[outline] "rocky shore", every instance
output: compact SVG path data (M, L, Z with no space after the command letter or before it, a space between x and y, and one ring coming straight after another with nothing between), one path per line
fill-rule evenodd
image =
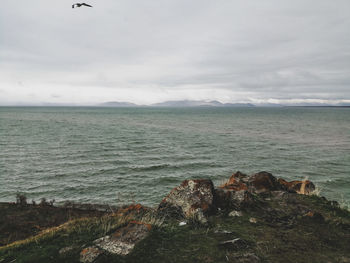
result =
M315 185L310 181L288 181L278 178L267 172L260 172L250 176L237 171L222 185L215 187L212 181L207 179L185 180L167 195L156 208L150 208L137 204L116 208L97 209L91 206L83 207L65 207L43 206L23 203L11 204L0 204L0 242L0 262L180 262L343 262L350 262L350 212L339 207L338 203L315 195ZM21 233L18 229L27 231L21 235L12 233Z

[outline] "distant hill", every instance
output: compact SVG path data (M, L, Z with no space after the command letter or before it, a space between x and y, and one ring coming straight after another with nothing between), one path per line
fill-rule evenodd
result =
M139 106L139 105L132 103L126 102L110 101L112 102L107 102L99 104L98 106L107 107L135 107Z
M255 105L248 103L222 103L218 101L199 101L187 100L184 100L180 101L168 101L160 103L158 103L150 105L150 106L157 107L254 107Z

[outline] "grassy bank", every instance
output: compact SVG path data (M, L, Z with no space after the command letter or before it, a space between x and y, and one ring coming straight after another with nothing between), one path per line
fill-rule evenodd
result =
M80 254L83 249L91 245L96 239L111 233L133 221L137 220L152 225L152 229L146 238L138 243L129 255L121 256L105 253L98 257L95 262L350 262L350 213L338 207L336 203L327 201L322 197L291 194L280 197L269 195L257 196L253 204L242 209L242 216L229 216L230 211L220 211L208 217L208 224L200 224L195 221L188 220L186 225L180 226L178 220L159 218L156 211L138 206L123 207L113 213L103 214L92 214L70 220L58 226L48 228L21 241L10 242L0 248L0 262L79 262ZM1 211L6 213L6 207L2 206ZM22 213L21 207L17 207L17 212Z

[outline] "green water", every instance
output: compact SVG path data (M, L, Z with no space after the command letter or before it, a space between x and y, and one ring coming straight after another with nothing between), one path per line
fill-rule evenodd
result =
M43 197L61 202L68 200L84 202L119 204L135 201L148 205L156 205L169 191L183 180L190 178L211 178L216 185L224 181L235 171L239 170L249 174L264 170L270 172L276 176L288 179L302 179L307 176L321 188L321 194L331 199L350 201L350 108L150 108L92 108L46 107L0 107L0 201L14 201L16 193L25 193L28 198L37 200Z

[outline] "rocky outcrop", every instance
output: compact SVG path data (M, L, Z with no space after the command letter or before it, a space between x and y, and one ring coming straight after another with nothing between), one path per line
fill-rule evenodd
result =
M206 220L206 216L218 209L231 210L241 210L251 205L254 201L254 195L280 193L296 193L308 194L312 192L315 188L314 184L309 181L296 181L288 182L282 179L278 179L270 173L263 171L249 176L238 171L231 176L227 182L214 189L213 183L209 180L205 179L195 180L184 180L181 185L175 188L163 199L158 208L158 213L164 216L181 219L185 218L190 219L194 219L205 224Z
M268 172L260 172L249 176L240 172L236 172L230 177L228 181L215 189L212 181L207 179L185 180L179 186L175 188L162 200L157 209L157 215L164 218L194 220L203 224L207 223L209 215L214 213L218 210L225 210L228 215L232 217L238 217L242 216L242 210L251 207L255 203L258 195L262 195L265 197L282 198L286 195L292 195L296 193L302 193L307 194L314 190L314 184L309 181L296 181L288 182L282 179L278 179ZM81 253L81 262L92 262L102 253L107 252L124 256L129 254L133 249L136 244L147 236L153 226L137 221L131 221L127 226L120 228L112 234L105 236L94 241L94 246L84 249ZM135 204L118 209L117 213L124 216L146 212L149 209L139 204ZM220 243L220 246L224 247L237 248L246 244L238 238L231 240L227 240ZM311 212L304 215L305 220L316 218L322 218L317 214ZM251 217L248 221L253 224L257 224L257 218ZM253 257L248 257L240 260L244 262L249 259ZM186 222L181 222L179 226L186 225Z
M202 223L206 223L206 215L212 212L215 208L213 203L214 199L214 188L213 184L211 180L203 179L197 180L186 180L181 183L181 185L175 188L163 199L158 208L158 212L164 216L171 216L189 218L196 220Z

